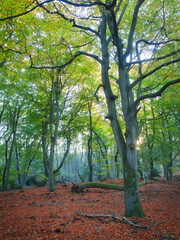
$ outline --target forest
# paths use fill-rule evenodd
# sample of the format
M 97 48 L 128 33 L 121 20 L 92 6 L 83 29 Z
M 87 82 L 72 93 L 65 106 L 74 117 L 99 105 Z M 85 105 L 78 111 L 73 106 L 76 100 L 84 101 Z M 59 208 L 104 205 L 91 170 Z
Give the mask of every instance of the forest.
M 81 194 L 85 191 L 99 191 L 107 195 L 114 191 L 123 191 L 123 209 L 125 217 L 144 217 L 148 215 L 148 209 L 141 203 L 141 192 L 146 192 L 146 185 L 151 184 L 161 178 L 166 179 L 166 187 L 173 187 L 175 195 L 178 187 L 173 181 L 180 171 L 180 151 L 179 147 L 180 125 L 179 111 L 180 107 L 179 35 L 180 27 L 180 5 L 178 0 L 83 0 L 1 0 L 0 11 L 0 168 L 0 197 L 7 196 L 9 202 L 10 192 L 15 190 L 23 197 L 22 191 L 30 191 L 29 188 L 38 187 L 35 194 L 46 190 L 48 197 L 57 195 L 57 189 L 63 190 L 63 185 Z M 86 237 L 72 239 L 94 239 Z M 171 236 L 165 239 L 175 239 Z M 94 206 L 96 201 L 91 199 Z M 116 206 L 116 213 L 120 207 Z M 29 239 L 20 237 L 16 239 Z M 33 214 L 32 221 L 36 218 Z M 133 222 L 127 224 L 132 226 Z M 133 239 L 143 239 L 139 237 Z M 103 237 L 98 239 L 107 239 Z M 55 233 L 59 234 L 60 230 Z

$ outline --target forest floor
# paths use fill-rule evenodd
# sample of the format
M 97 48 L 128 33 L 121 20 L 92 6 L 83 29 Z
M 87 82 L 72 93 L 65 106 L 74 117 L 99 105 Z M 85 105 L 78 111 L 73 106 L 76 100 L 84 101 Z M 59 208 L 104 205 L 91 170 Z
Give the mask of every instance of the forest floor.
M 62 185 L 56 185 L 56 192 L 49 192 L 48 187 L 30 188 L 22 190 L 15 190 L 4 192 L 0 192 L 0 240 L 14 239 L 29 240 L 33 239 L 48 240 L 54 239 L 79 240 L 117 240 L 122 239 L 126 240 L 130 239 L 153 240 L 161 240 L 180 239 L 180 182 L 176 177 L 173 181 L 168 182 L 164 179 L 160 178 L 149 184 L 144 185 L 140 187 L 140 192 L 143 208 L 146 214 L 145 218 L 129 218 L 134 224 L 141 225 L 138 227 L 133 226 L 125 220 L 119 222 L 113 218 L 106 218 L 102 217 L 92 218 L 77 215 L 78 211 L 84 214 L 114 215 L 123 219 L 124 209 L 124 191 L 97 189 L 87 189 L 83 193 L 75 194 L 70 192 L 72 184 Z M 105 182 L 123 185 L 123 179 L 112 179 Z

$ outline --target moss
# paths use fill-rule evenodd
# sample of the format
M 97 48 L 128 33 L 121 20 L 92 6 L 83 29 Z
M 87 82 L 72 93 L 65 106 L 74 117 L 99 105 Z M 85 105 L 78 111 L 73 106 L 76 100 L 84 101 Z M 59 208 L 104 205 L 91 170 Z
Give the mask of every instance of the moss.
M 123 190 L 124 188 L 124 186 L 117 185 L 113 184 L 100 183 L 96 182 L 91 182 L 89 183 L 85 183 L 80 185 L 81 190 L 82 189 L 89 188 L 99 188 L 110 189 Z
M 134 204 L 133 212 L 131 216 L 134 217 L 132 216 L 141 217 L 145 217 L 146 215 L 144 212 L 140 202 L 139 201 L 138 199 Z
M 71 189 L 72 192 L 78 192 L 78 193 L 83 191 L 84 189 L 89 188 L 98 188 L 107 189 L 118 190 L 122 190 L 120 191 L 124 190 L 124 187 L 119 185 L 111 184 L 102 183 L 94 182 L 87 182 L 89 183 L 84 183 L 80 185 L 75 185 L 74 183 Z
M 84 183 L 80 185 L 74 184 L 73 185 L 71 189 L 72 192 L 82 192 L 84 189 L 89 188 L 97 188 L 108 189 L 117 190 L 121 191 L 124 190 L 124 186 L 120 185 L 113 184 L 109 184 L 96 182 L 86 182 L 88 183 Z M 135 194 L 136 190 L 136 189 L 133 188 L 135 187 L 131 187 L 131 188 L 128 189 L 131 191 L 132 194 L 133 189 Z M 139 186 L 144 185 L 144 183 L 140 183 Z M 131 185 L 133 186 L 133 184 Z
M 127 177 L 123 180 L 125 180 L 124 185 L 125 183 L 124 189 L 125 187 L 125 201 L 129 202 L 128 203 L 128 205 L 126 207 L 126 216 L 129 217 L 144 217 L 145 215 L 145 214 L 142 207 L 138 191 L 138 177 L 136 173 L 133 169 L 129 168 L 129 169 L 126 168 L 127 173 Z M 141 186 L 145 183 L 140 183 L 139 186 Z M 133 200 L 134 198 L 134 202 Z
M 57 190 L 55 188 L 51 188 L 51 190 L 49 187 L 49 192 L 55 192 Z
M 129 144 L 130 149 L 133 150 L 135 149 L 135 145 L 131 143 L 132 144 Z

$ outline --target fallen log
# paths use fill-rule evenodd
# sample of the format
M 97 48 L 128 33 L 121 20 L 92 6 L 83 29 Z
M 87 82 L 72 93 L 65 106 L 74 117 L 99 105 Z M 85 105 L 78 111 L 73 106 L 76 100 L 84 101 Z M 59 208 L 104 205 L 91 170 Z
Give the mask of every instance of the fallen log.
M 108 189 L 122 191 L 124 190 L 124 186 L 122 186 L 114 184 L 110 184 L 95 182 L 87 182 L 89 183 L 85 183 L 78 185 L 79 184 L 74 184 L 73 182 L 73 185 L 71 189 L 71 192 L 75 192 L 78 193 L 83 192 L 84 189 L 89 188 L 97 188 Z
M 122 191 L 124 190 L 124 186 L 113 184 L 108 184 L 100 182 L 86 182 L 88 183 L 83 183 L 79 185 L 73 183 L 73 185 L 71 189 L 71 192 L 76 193 L 84 192 L 83 191 L 84 189 L 89 188 L 95 188 L 108 189 Z M 139 186 L 141 186 L 145 184 L 146 183 L 143 182 L 139 183 Z

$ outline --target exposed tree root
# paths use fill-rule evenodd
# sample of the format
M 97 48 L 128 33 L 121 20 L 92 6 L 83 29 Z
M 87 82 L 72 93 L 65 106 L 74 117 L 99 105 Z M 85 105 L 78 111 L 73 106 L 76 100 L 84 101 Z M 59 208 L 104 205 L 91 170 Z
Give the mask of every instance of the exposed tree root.
M 113 214 L 114 215 L 99 214 L 101 215 L 97 214 L 99 215 L 88 214 L 84 214 L 79 211 L 77 211 L 77 215 L 79 216 L 83 216 L 89 218 L 101 218 L 99 217 L 107 218 L 111 218 L 116 221 L 122 222 L 123 220 L 125 221 L 132 226 L 136 228 L 146 229 L 150 227 L 148 226 L 142 226 L 135 223 L 134 223 L 128 219 L 128 218 L 124 216 L 123 218 L 117 217 L 117 216 Z

